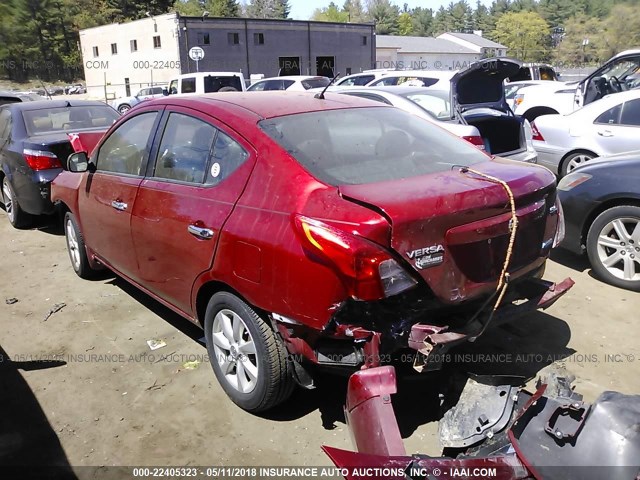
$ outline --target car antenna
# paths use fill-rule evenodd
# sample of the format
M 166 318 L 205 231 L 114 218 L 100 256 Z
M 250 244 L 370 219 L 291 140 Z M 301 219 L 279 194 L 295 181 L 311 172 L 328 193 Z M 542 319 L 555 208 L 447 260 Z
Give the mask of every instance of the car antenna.
M 314 98 L 325 100 L 325 97 L 324 95 L 327 90 L 334 82 L 340 74 L 340 72 L 338 72 L 325 87 L 322 91 L 314 96 Z
M 52 100 L 51 94 L 48 91 L 45 85 L 42 80 L 38 77 L 37 78 L 38 80 L 41 84 L 46 94 L 50 101 L 51 100 Z

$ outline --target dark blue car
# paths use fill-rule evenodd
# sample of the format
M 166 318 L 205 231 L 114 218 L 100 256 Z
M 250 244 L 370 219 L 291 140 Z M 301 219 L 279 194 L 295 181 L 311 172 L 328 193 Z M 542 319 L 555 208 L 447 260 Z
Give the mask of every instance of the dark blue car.
M 594 272 L 603 280 L 615 286 L 640 292 L 640 150 L 590 161 L 588 164 L 575 170 L 563 178 L 558 185 L 559 196 L 565 213 L 566 231 L 565 239 L 561 246 L 578 254 L 586 252 Z
M 68 155 L 74 153 L 67 134 L 84 131 L 106 131 L 120 115 L 113 108 L 101 102 L 81 100 L 57 100 L 10 103 L 0 106 L 0 181 L 2 185 L 2 198 L 9 220 L 15 228 L 28 227 L 33 215 L 53 214 L 54 207 L 50 200 L 50 183 L 65 167 Z

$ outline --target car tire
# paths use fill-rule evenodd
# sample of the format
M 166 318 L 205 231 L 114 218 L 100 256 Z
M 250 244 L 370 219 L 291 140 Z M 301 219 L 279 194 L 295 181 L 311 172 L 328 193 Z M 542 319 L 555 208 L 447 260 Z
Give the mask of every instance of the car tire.
M 587 162 L 597 157 L 597 155 L 591 152 L 587 151 L 575 151 L 568 155 L 563 159 L 560 171 L 562 178 L 579 166 L 583 165 Z
M 9 181 L 8 177 L 5 176 L 2 181 L 2 198 L 9 221 L 14 228 L 20 229 L 28 227 L 31 224 L 32 216 L 22 210 L 17 199 L 14 191 Z
M 218 92 L 235 92 L 239 91 L 235 88 L 230 86 L 226 86 L 219 89 Z
M 587 252 L 592 268 L 596 275 L 606 282 L 618 287 L 640 292 L 640 206 L 617 206 L 604 211 L 594 220 L 589 229 L 587 237 Z
M 208 355 L 215 374 L 221 386 L 233 402 L 246 411 L 257 412 L 268 410 L 288 399 L 295 386 L 291 362 L 287 358 L 287 351 L 279 336 L 273 330 L 247 303 L 229 292 L 218 292 L 211 297 L 206 309 L 204 326 Z
M 123 105 L 119 105 L 117 109 L 120 114 L 124 114 L 131 109 L 131 106 L 127 104 L 121 104 Z
M 64 217 L 64 226 L 67 249 L 72 266 L 76 274 L 83 279 L 91 279 L 95 274 L 95 270 L 91 266 L 87 256 L 85 242 L 75 217 L 71 212 L 67 212 Z

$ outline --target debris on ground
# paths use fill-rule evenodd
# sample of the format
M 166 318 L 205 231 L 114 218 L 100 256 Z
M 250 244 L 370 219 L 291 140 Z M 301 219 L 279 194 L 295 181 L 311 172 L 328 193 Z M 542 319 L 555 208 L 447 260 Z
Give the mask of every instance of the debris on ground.
M 13 297 L 11 298 L 7 298 L 5 301 L 5 302 L 7 305 L 11 305 L 17 303 L 19 300 L 17 298 Z
M 157 380 L 154 380 L 154 381 L 153 385 L 150 386 L 145 389 L 146 391 L 159 390 L 168 384 L 165 384 L 167 383 L 158 385 Z
M 47 321 L 52 315 L 58 312 L 63 309 L 67 305 L 64 303 L 58 303 L 60 304 L 55 304 L 47 313 L 43 319 L 43 321 Z
M 152 339 L 146 341 L 147 344 L 152 351 L 165 347 L 167 345 L 165 341 L 163 340 Z
M 198 368 L 201 362 L 196 360 L 197 361 L 188 361 L 182 364 L 182 367 L 187 370 L 194 370 Z

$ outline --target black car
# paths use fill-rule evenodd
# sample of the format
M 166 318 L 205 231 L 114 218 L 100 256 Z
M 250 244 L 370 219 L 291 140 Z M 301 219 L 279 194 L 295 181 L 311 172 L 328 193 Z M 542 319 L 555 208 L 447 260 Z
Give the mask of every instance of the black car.
M 579 254 L 586 252 L 594 272 L 605 281 L 616 286 L 640 292 L 640 150 L 603 158 L 591 161 L 586 165 L 563 177 L 558 186 L 559 194 L 564 211 L 566 226 L 566 235 L 562 247 Z
M 50 182 L 61 172 L 69 154 L 74 153 L 67 134 L 84 131 L 106 131 L 119 116 L 118 112 L 102 102 L 79 100 L 56 100 L 13 103 L 0 106 L 0 182 L 2 182 L 2 198 L 10 223 L 17 228 L 28 226 L 32 215 L 50 214 L 54 212 L 54 207 L 50 200 Z

